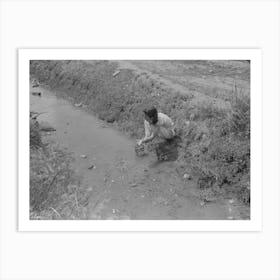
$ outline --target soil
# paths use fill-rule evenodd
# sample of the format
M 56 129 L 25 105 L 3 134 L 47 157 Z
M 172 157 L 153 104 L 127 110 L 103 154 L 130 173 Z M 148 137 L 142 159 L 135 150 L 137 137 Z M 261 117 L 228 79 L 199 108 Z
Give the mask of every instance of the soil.
M 180 170 L 181 166 L 178 160 L 163 162 L 158 161 L 155 153 L 149 152 L 147 156 L 137 157 L 134 152 L 135 140 L 117 130 L 114 125 L 101 120 L 89 112 L 88 104 L 71 102 L 57 97 L 60 93 L 53 90 L 49 90 L 43 87 L 37 88 L 41 92 L 41 96 L 35 96 L 30 93 L 30 102 L 31 110 L 37 112 L 48 112 L 38 117 L 39 121 L 46 122 L 56 130 L 45 133 L 44 142 L 54 141 L 66 150 L 72 153 L 74 160 L 71 166 L 82 178 L 80 187 L 90 194 L 90 201 L 87 207 L 87 219 L 136 219 L 140 220 L 155 219 L 189 219 L 194 220 L 205 219 L 243 219 L 247 217 L 246 209 L 232 197 L 216 197 L 212 199 L 206 196 L 202 196 L 198 189 L 196 180 L 187 174 L 183 174 Z M 146 65 L 137 65 L 142 68 Z
M 221 108 L 229 108 L 229 101 L 233 90 L 235 86 L 242 89 L 244 94 L 250 94 L 250 65 L 248 62 L 228 61 L 152 61 L 154 60 L 147 61 L 140 60 L 136 61 L 119 61 L 119 69 L 131 69 L 140 74 L 146 71 L 150 77 L 161 83 L 186 95 L 191 93 L 192 97 L 191 105 L 196 105 L 200 103 L 207 102 L 214 103 Z

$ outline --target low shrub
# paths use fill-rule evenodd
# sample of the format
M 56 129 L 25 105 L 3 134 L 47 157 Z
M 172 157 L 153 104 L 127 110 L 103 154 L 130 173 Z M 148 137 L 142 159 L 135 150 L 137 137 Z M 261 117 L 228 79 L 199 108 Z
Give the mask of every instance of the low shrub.
M 250 174 L 250 102 L 248 96 L 240 96 L 232 101 L 232 108 L 230 112 L 226 112 L 223 117 L 215 117 L 212 121 L 208 119 L 208 125 L 209 131 L 204 134 L 205 136 L 197 142 L 197 137 L 199 129 L 195 126 L 189 131 L 190 135 L 186 135 L 186 146 L 185 148 L 188 152 L 188 160 L 192 162 L 193 170 L 197 175 L 198 179 L 198 184 L 200 188 L 226 188 L 235 194 L 245 203 L 250 204 Z
M 70 166 L 71 158 L 70 154 L 64 152 L 52 143 L 45 144 L 43 147 L 36 142 L 30 142 L 33 148 L 30 149 L 30 219 L 86 219 L 86 206 L 89 195 L 86 191 L 81 189 L 79 185 L 79 180 Z

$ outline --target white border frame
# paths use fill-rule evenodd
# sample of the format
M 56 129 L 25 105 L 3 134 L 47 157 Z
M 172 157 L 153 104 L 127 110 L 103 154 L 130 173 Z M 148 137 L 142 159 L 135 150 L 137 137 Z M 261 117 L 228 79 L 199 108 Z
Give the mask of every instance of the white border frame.
M 18 78 L 19 82 L 18 87 L 19 104 L 18 123 L 19 134 L 18 145 L 19 156 L 18 177 L 18 230 L 21 231 L 261 231 L 262 227 L 262 115 L 262 74 L 261 49 L 18 49 Z M 69 220 L 65 221 L 57 220 L 29 220 L 29 60 L 74 60 L 174 60 L 178 59 L 183 60 L 244 60 L 242 59 L 251 60 L 251 220 L 230 220 L 220 221 L 216 220 L 204 221 L 197 220 L 155 221 L 130 220 L 126 221 L 94 220 Z

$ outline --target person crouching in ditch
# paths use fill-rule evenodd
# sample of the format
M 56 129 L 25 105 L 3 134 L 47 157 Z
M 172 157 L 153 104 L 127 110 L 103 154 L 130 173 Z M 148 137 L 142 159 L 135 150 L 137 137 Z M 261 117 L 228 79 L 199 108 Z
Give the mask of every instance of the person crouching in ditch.
M 157 111 L 157 110 L 154 106 L 152 107 L 144 110 L 144 122 L 145 134 L 144 138 L 143 138 L 137 142 L 138 146 L 140 146 L 145 143 L 152 141 L 155 137 L 157 137 L 161 139 L 165 142 L 169 142 L 173 140 L 176 135 L 175 130 L 175 126 L 173 122 L 170 117 L 163 113 Z M 158 150 L 156 150 L 157 152 L 158 157 L 159 157 Z

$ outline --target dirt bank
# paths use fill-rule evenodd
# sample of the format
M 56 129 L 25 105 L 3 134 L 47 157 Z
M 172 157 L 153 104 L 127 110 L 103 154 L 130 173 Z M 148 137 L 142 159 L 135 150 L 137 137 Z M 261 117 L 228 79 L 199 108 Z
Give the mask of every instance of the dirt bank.
M 207 196 L 207 201 L 197 189 L 195 181 L 184 178 L 180 174 L 180 164 L 176 161 L 159 163 L 153 153 L 143 158 L 136 157 L 134 153 L 134 141 L 128 138 L 114 128 L 110 127 L 104 122 L 86 112 L 81 108 L 72 106 L 69 102 L 58 98 L 51 92 L 40 87 L 41 96 L 31 96 L 31 110 L 48 113 L 40 115 L 40 124 L 46 123 L 56 129 L 44 134 L 43 143 L 57 143 L 61 149 L 71 153 L 71 160 L 69 168 L 64 171 L 71 170 L 80 176 L 79 183 L 69 182 L 69 176 L 67 172 L 62 173 L 66 180 L 60 180 L 53 185 L 53 193 L 63 193 L 63 200 L 59 197 L 54 201 L 45 200 L 45 204 L 51 203 L 47 209 L 52 209 L 46 217 L 54 219 L 64 218 L 109 219 L 231 219 L 246 219 L 246 211 L 235 201 L 231 202 L 231 199 L 216 198 Z M 71 215 L 66 214 L 70 211 L 69 202 L 73 201 Z M 68 201 L 68 208 L 65 208 L 65 200 Z M 57 152 L 50 157 L 56 158 Z M 37 190 L 35 185 L 32 190 Z M 44 216 L 44 212 L 38 216 Z M 51 181 L 53 176 L 49 176 Z M 33 166 L 32 170 L 37 169 Z
M 127 135 L 134 138 L 139 138 L 143 136 L 143 127 L 142 110 L 148 105 L 153 104 L 173 118 L 183 139 L 179 154 L 180 176 L 186 172 L 191 173 L 196 182 L 196 187 L 205 197 L 236 196 L 243 201 L 248 204 L 250 200 L 250 108 L 249 85 L 250 70 L 248 62 L 179 62 L 168 62 L 102 61 L 32 61 L 30 66 L 31 74 L 55 91 L 57 96 L 66 98 L 74 104 L 82 104 L 84 109 L 93 113 L 101 119 L 113 124 Z

